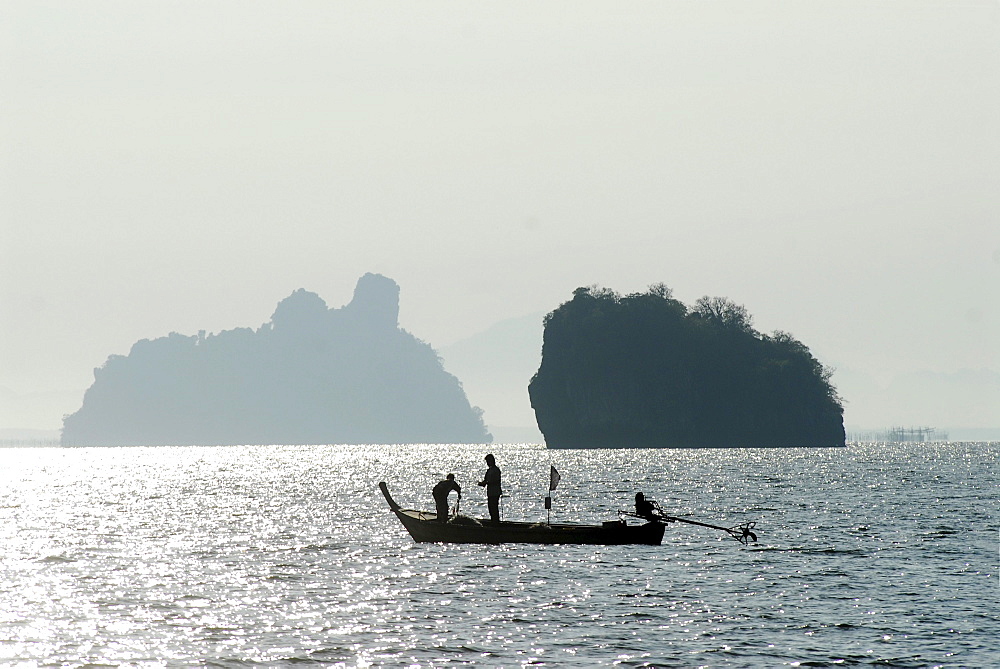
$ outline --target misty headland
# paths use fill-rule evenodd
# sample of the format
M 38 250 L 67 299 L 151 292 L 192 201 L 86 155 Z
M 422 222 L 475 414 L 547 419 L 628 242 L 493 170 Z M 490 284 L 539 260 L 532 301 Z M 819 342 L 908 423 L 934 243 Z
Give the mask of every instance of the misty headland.
M 103 366 L 94 370 L 95 382 L 85 393 L 82 408 L 64 419 L 62 445 L 182 445 L 392 443 L 490 443 L 480 409 L 471 406 L 457 378 L 446 372 L 433 348 L 398 326 L 399 286 L 390 278 L 370 273 L 359 278 L 351 303 L 333 310 L 316 294 L 300 288 L 279 303 L 269 322 L 255 329 L 239 328 L 214 334 L 187 336 L 176 334 L 135 343 L 127 356 L 111 355 Z

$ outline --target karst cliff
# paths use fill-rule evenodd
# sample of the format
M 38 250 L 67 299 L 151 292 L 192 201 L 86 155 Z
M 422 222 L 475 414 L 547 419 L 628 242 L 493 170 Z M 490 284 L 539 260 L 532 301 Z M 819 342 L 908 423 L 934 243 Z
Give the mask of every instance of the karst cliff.
M 691 309 L 673 298 L 668 288 L 659 284 L 646 293 L 621 296 L 607 289 L 583 288 L 545 318 L 541 365 L 529 385 L 530 400 L 547 446 L 556 448 L 844 446 L 843 405 L 830 381 L 831 371 L 817 361 L 806 346 L 783 331 L 764 336 L 753 329 L 746 309 L 723 298 L 703 298 Z
M 399 286 L 389 278 L 368 273 L 358 281 L 352 301 L 341 308 L 329 308 L 317 294 L 299 289 L 280 302 L 269 321 L 256 329 L 240 328 L 214 334 L 186 336 L 173 333 L 158 339 L 137 341 L 127 356 L 113 355 L 99 368 L 79 410 L 63 420 L 62 445 L 158 445 L 476 443 L 490 442 L 479 408 L 471 406 L 458 379 L 445 371 L 434 349 L 398 326 Z

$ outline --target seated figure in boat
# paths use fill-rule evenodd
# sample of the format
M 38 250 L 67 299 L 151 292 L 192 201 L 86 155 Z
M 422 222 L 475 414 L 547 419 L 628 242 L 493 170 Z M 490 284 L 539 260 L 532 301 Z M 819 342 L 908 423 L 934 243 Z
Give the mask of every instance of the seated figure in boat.
M 635 514 L 639 517 L 649 520 L 657 520 L 663 515 L 655 501 L 647 500 L 642 492 L 637 492 L 635 496 Z
M 448 498 L 452 489 L 458 493 L 458 499 L 461 500 L 461 487 L 455 480 L 454 473 L 449 473 L 445 479 L 437 483 L 432 490 L 432 494 L 436 505 L 437 521 L 442 522 L 447 522 L 449 515 L 449 509 Z

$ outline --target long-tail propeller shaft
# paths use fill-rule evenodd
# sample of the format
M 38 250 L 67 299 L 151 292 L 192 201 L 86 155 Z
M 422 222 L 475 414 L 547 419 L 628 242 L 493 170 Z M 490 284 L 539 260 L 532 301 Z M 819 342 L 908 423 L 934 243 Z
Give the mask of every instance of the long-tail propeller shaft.
M 653 502 L 653 506 L 656 512 L 655 516 L 647 519 L 656 520 L 662 522 L 681 522 L 700 526 L 718 530 L 725 532 L 734 539 L 747 546 L 751 541 L 756 543 L 758 539 L 756 534 L 753 530 L 756 526 L 756 521 L 752 521 L 744 523 L 731 527 L 725 527 L 679 517 L 671 516 L 664 513 L 657 503 Z

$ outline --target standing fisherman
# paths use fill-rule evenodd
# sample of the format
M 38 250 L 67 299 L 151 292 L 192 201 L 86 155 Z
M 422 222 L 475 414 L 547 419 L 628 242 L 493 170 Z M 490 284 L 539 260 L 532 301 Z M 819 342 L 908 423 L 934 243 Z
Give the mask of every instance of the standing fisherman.
M 501 471 L 495 462 L 495 458 L 493 454 L 488 454 L 484 457 L 488 467 L 483 480 L 477 484 L 486 487 L 488 506 L 491 521 L 495 523 L 500 523 L 499 501 L 502 494 L 501 487 Z
M 445 479 L 437 483 L 432 490 L 432 495 L 435 501 L 437 517 L 437 522 L 447 522 L 449 515 L 448 496 L 452 490 L 457 491 L 459 501 L 461 498 L 461 486 L 456 483 L 454 473 L 449 473 Z

